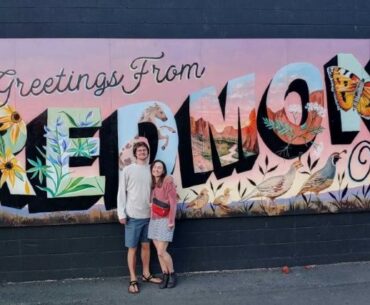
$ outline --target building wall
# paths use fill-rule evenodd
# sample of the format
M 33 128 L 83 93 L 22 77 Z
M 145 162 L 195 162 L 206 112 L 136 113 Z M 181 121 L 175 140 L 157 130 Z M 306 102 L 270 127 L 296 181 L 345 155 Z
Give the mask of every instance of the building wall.
M 370 3 L 366 1 L 313 1 L 270 1 L 216 0 L 202 1 L 98 0 L 67 0 L 63 1 L 49 0 L 1 0 L 0 5 L 0 38 L 201 38 L 370 38 Z M 337 215 L 303 215 L 299 216 L 182 220 L 178 222 L 174 242 L 169 249 L 174 258 L 176 268 L 178 272 L 315 264 L 362 260 L 368 260 L 370 256 L 370 213 L 348 213 Z M 0 281 L 18 281 L 62 278 L 127 275 L 122 234 L 124 230 L 119 224 L 102 224 L 98 225 L 79 225 L 9 228 L 0 228 Z M 153 269 L 158 272 L 159 268 L 153 259 Z
M 39 0 L 1 0 L 0 5 L 0 37 L 5 38 L 54 38 L 58 37 L 119 38 L 368 38 L 370 30 L 369 17 L 370 3 L 365 0 L 342 1 L 330 0 L 323 1 L 315 0 L 304 0 L 300 1 L 290 0 L 279 1 L 267 0 L 257 1 L 245 0 L 189 0 L 185 1 L 167 0 L 157 1 L 141 0 Z

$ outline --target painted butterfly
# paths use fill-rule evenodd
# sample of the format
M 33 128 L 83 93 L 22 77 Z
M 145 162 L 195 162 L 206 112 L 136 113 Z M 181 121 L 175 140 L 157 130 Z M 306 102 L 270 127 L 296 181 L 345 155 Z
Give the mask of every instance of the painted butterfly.
M 360 78 L 356 75 L 348 70 L 340 67 L 335 66 L 327 67 L 327 72 L 329 76 L 331 83 L 331 89 L 334 94 L 335 99 L 338 109 L 342 109 L 345 111 L 352 109 L 356 109 L 359 114 L 364 118 L 370 120 L 370 79 L 365 80 Z

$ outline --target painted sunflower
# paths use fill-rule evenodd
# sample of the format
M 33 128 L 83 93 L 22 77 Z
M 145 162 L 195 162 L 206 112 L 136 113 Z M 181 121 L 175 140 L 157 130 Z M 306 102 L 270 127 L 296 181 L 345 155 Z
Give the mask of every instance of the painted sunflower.
M 25 173 L 25 171 L 17 164 L 18 162 L 17 160 L 11 152 L 9 148 L 8 150 L 7 148 L 5 156 L 0 156 L 0 169 L 1 173 L 0 186 L 1 188 L 5 182 L 9 179 L 12 186 L 14 187 L 16 177 L 22 177 L 21 173 Z
M 0 109 L 0 131 L 4 131 L 10 129 L 10 138 L 12 143 L 14 144 L 17 140 L 19 136 L 20 133 L 26 134 L 27 132 L 26 125 L 24 121 L 22 119 L 20 115 L 12 106 L 8 105 L 5 106 L 1 108 Z

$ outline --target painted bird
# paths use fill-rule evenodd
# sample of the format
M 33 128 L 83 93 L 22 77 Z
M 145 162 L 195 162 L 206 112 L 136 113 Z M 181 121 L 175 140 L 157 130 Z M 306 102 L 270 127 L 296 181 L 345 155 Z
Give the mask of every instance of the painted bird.
M 303 185 L 297 195 L 297 196 L 303 194 L 307 192 L 311 192 L 316 194 L 316 196 L 323 190 L 329 188 L 332 184 L 334 180 L 336 169 L 336 165 L 339 159 L 341 159 L 341 154 L 347 152 L 344 149 L 341 153 L 336 152 L 331 154 L 328 159 L 324 167 L 312 174 Z
M 227 212 L 231 210 L 228 206 L 230 198 L 230 194 L 231 190 L 230 188 L 225 188 L 223 195 L 217 196 L 214 200 L 213 204 L 217 207 L 219 207 L 222 211 Z
M 259 184 L 246 196 L 246 200 L 256 197 L 265 197 L 270 199 L 273 204 L 274 199 L 286 193 L 290 189 L 293 184 L 297 170 L 303 166 L 300 160 L 296 160 L 290 167 L 287 173 L 283 175 L 275 176 L 269 178 Z
M 209 200 L 208 190 L 205 188 L 203 189 L 202 189 L 197 197 L 190 202 L 189 203 L 186 207 L 189 208 L 197 209 L 201 209 L 206 205 L 208 204 Z

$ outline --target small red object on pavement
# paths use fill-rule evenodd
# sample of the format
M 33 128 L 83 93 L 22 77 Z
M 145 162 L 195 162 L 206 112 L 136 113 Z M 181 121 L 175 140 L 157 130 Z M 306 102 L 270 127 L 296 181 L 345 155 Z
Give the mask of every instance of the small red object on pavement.
M 285 266 L 282 267 L 281 271 L 286 274 L 288 274 L 290 272 L 290 268 L 289 267 L 285 265 Z

